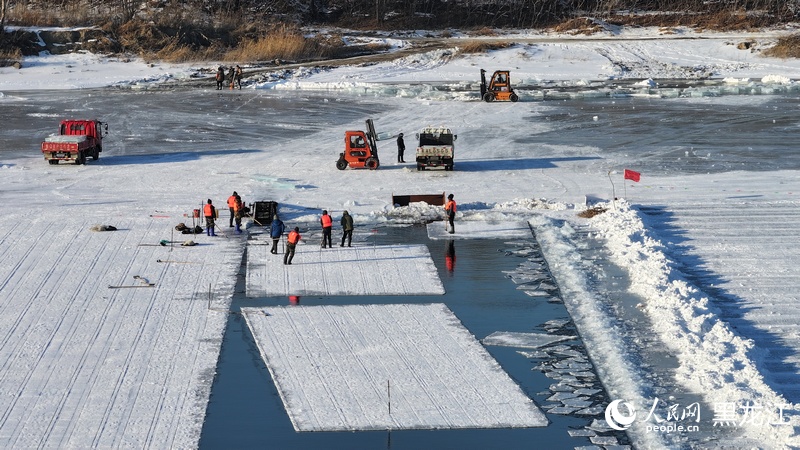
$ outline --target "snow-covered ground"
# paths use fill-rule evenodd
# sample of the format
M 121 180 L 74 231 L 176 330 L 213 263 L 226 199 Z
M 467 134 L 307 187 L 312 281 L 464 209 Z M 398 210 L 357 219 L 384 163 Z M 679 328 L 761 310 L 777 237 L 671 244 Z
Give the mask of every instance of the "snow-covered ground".
M 293 141 L 291 155 L 273 150 L 267 142 L 260 151 L 227 155 L 223 152 L 142 160 L 113 163 L 113 139 L 99 160 L 84 166 L 48 166 L 40 155 L 0 160 L 0 198 L 4 203 L 0 233 L 0 447 L 196 447 L 224 323 L 246 241 L 242 235 L 192 236 L 199 246 L 180 247 L 183 236 L 171 234 L 176 221 L 191 222 L 190 211 L 208 196 L 221 206 L 234 187 L 248 200 L 267 194 L 289 209 L 283 219 L 298 224 L 316 224 L 318 211 L 327 207 L 337 221 L 345 208 L 359 224 L 423 221 L 442 217 L 441 207 L 393 208 L 391 194 L 453 192 L 460 205 L 457 221 L 474 224 L 528 221 L 541 245 L 572 317 L 611 398 L 627 402 L 638 414 L 627 429 L 633 443 L 643 448 L 692 444 L 693 434 L 651 429 L 667 424 L 730 430 L 728 447 L 800 447 L 795 427 L 799 425 L 800 333 L 797 300 L 800 178 L 795 170 L 781 170 L 779 153 L 771 171 L 652 175 L 643 170 L 639 184 L 622 178 L 624 162 L 572 142 L 544 149 L 530 143 L 537 131 L 559 126 L 530 120 L 545 104 L 524 101 L 539 98 L 538 91 L 525 91 L 519 103 L 489 104 L 478 101 L 474 88 L 478 69 L 509 69 L 521 83 L 578 86 L 614 79 L 645 80 L 633 95 L 661 96 L 650 91 L 655 79 L 711 76 L 748 92 L 795 93 L 799 61 L 765 58 L 736 44 L 753 39 L 762 48 L 790 30 L 733 35 L 662 34 L 654 30 L 640 30 L 602 39 L 519 34 L 525 42 L 505 50 L 476 55 L 439 51 L 391 62 L 321 71 L 311 68 L 252 78 L 240 95 L 298 96 L 297 90 L 346 91 L 347 101 L 379 99 L 391 108 L 375 121 L 380 133 L 406 132 L 409 148 L 415 128 L 444 123 L 458 132 L 456 171 L 422 171 L 391 163 L 392 140 L 382 142 L 384 164 L 378 171 L 335 170 L 331 148 L 339 148 L 344 128 L 320 131 Z M 76 55 L 58 58 L 43 56 L 23 61 L 23 69 L 0 68 L 0 102 L 13 105 L 26 91 L 116 85 L 146 87 L 150 82 L 189 77 L 197 68 L 110 61 L 103 58 Z M 610 262 L 622 268 L 631 282 L 619 289 L 639 299 L 638 309 L 651 325 L 646 337 L 619 326 L 614 300 L 594 288 L 592 261 L 584 257 L 588 239 L 600 240 Z M 645 340 L 674 355 L 673 386 L 654 398 L 647 367 L 639 365 L 633 350 Z M 604 212 L 590 219 L 579 217 L 588 194 L 599 196 Z M 625 407 L 610 410 L 608 418 L 625 428 Z M 704 401 L 697 407 L 674 400 L 689 392 Z M 673 412 L 671 416 L 648 414 L 654 403 Z M 613 202 L 609 180 L 627 197 Z M 518 164 L 546 153 L 547 164 Z M 95 224 L 112 224 L 118 231 L 91 231 Z M 264 180 L 287 180 L 280 189 Z M 163 239 L 179 242 L 173 246 L 158 245 Z M 125 110 L 112 120 L 126 120 Z

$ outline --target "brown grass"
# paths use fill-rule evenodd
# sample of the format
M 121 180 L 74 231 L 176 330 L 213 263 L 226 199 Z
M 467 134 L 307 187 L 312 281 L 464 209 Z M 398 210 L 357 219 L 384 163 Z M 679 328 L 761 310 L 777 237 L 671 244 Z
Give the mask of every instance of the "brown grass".
M 26 2 L 22 2 L 22 4 L 12 6 L 7 12 L 6 22 L 21 26 L 89 26 L 96 21 L 97 15 L 92 13 L 87 5 L 82 2 L 66 2 L 60 7 L 50 7 L 42 9 L 29 8 Z
M 496 30 L 492 28 L 488 27 L 483 27 L 478 29 L 470 31 L 466 34 L 473 36 L 497 36 L 498 34 Z
M 585 17 L 581 17 L 568 20 L 555 26 L 553 30 L 560 33 L 567 33 L 575 35 L 580 34 L 589 35 L 604 31 L 604 27 L 598 24 L 595 20 Z
M 459 47 L 459 52 L 463 54 L 467 54 L 484 53 L 493 50 L 497 50 L 507 48 L 512 44 L 507 43 L 497 42 L 493 42 L 481 41 L 477 40 L 475 41 L 468 41 Z
M 800 58 L 800 34 L 796 34 L 789 36 L 780 38 L 774 46 L 764 51 L 763 55 L 771 57 L 784 58 Z
M 22 58 L 22 52 L 18 48 L 12 49 L 4 49 L 0 49 L 0 67 L 12 66 L 16 63 L 20 63 Z
M 226 52 L 222 59 L 226 61 L 246 61 L 250 62 L 280 60 L 304 60 L 341 56 L 345 50 L 344 41 L 340 35 L 318 35 L 314 37 L 307 38 L 295 27 L 280 26 L 257 38 L 245 38 L 239 46 Z M 363 52 L 376 52 L 386 47 L 371 45 L 359 49 Z M 347 49 L 358 53 L 358 49 Z
M 589 209 L 583 211 L 578 214 L 579 217 L 584 218 L 591 218 L 603 213 L 604 213 L 608 210 L 607 209 L 598 207 L 593 208 Z

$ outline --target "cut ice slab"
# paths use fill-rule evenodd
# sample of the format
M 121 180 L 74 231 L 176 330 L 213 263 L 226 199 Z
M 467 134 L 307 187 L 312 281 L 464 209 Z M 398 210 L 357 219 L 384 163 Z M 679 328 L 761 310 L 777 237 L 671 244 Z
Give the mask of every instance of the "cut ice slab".
M 451 234 L 445 228 L 446 221 L 428 223 L 427 227 L 428 237 L 433 240 L 452 239 L 487 239 L 532 238 L 532 233 L 528 224 L 524 221 L 505 221 L 495 222 L 473 221 L 456 221 L 454 225 L 455 232 Z
M 445 291 L 427 247 L 423 245 L 401 245 L 338 247 L 322 249 L 317 243 L 299 244 L 291 266 L 283 264 L 284 254 L 270 254 L 270 245 L 250 243 L 247 254 L 247 297 L 321 295 L 443 295 Z
M 576 339 L 576 336 L 544 334 L 538 333 L 502 332 L 496 332 L 482 339 L 483 345 L 505 346 L 510 347 L 533 348 L 539 348 L 547 346 L 557 342 Z
M 460 322 L 444 304 L 288 306 L 269 308 L 242 308 L 243 313 L 296 431 L 328 431 L 535 427 L 546 426 L 548 421 L 542 412 Z

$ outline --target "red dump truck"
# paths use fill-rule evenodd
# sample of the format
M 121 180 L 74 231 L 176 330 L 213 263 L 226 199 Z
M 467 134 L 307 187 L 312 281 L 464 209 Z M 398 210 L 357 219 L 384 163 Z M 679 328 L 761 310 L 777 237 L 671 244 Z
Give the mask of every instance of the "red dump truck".
M 64 120 L 60 122 L 59 133 L 47 137 L 41 145 L 45 160 L 54 165 L 62 161 L 69 161 L 79 165 L 86 163 L 87 157 L 97 160 L 102 149 L 102 138 L 107 134 L 108 124 L 97 120 Z

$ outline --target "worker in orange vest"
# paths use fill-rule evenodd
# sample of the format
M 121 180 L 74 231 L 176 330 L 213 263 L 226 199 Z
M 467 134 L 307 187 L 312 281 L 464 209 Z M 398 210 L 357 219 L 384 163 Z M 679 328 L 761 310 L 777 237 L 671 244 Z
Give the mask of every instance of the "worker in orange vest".
M 332 248 L 332 239 L 331 235 L 332 229 L 332 219 L 327 210 L 323 210 L 320 220 L 322 227 L 323 233 L 321 247 L 323 249 L 327 247 Z
M 242 233 L 241 226 L 242 218 L 244 214 L 244 206 L 241 198 L 238 194 L 235 195 L 234 206 L 235 228 L 236 233 Z
M 206 222 L 207 234 L 209 236 L 217 236 L 214 231 L 215 225 L 216 210 L 212 203 L 212 199 L 208 199 L 206 205 L 204 205 L 204 214 Z
M 233 223 L 235 215 L 235 208 L 236 198 L 238 195 L 236 191 L 234 191 L 232 195 L 227 199 L 227 204 L 229 208 L 230 214 L 230 216 L 229 227 L 233 227 Z
M 448 196 L 448 200 L 445 205 L 445 210 L 447 218 L 449 225 L 449 233 L 452 234 L 454 233 L 454 220 L 457 208 L 456 202 L 455 202 L 453 193 Z M 448 228 L 446 223 L 446 225 L 446 231 Z
M 300 239 L 301 239 L 301 235 L 299 231 L 299 227 L 295 227 L 289 234 L 287 239 L 287 243 L 286 250 L 284 258 L 284 265 L 291 265 L 295 252 L 296 246 Z

